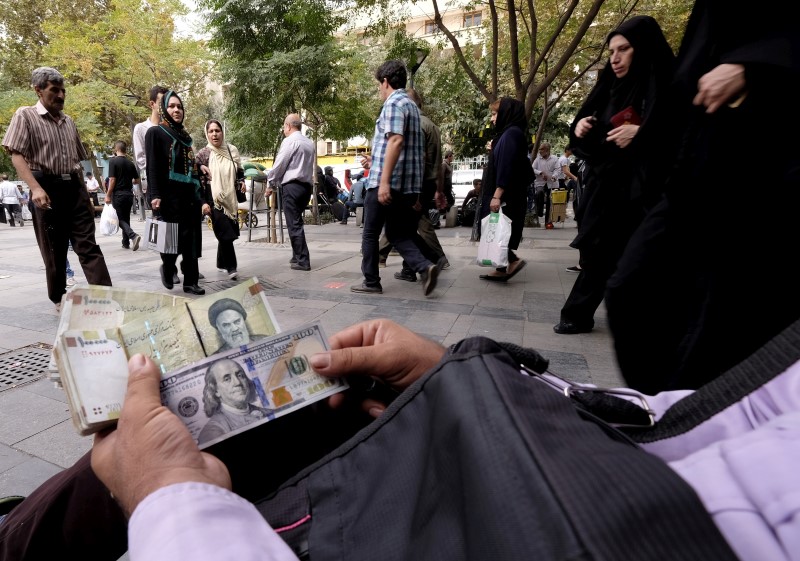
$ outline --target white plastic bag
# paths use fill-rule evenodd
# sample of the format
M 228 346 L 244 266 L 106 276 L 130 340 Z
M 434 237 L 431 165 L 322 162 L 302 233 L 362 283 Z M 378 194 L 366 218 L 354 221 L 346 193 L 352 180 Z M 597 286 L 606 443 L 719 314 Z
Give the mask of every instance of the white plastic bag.
M 112 205 L 109 204 L 105 205 L 101 214 L 99 229 L 103 236 L 111 236 L 117 233 L 119 229 L 119 222 L 117 214 Z
M 500 268 L 508 266 L 508 247 L 511 235 L 511 226 L 512 220 L 503 214 L 501 209 L 496 213 L 491 213 L 482 219 L 481 224 L 481 238 L 478 251 L 477 264 L 481 266 Z

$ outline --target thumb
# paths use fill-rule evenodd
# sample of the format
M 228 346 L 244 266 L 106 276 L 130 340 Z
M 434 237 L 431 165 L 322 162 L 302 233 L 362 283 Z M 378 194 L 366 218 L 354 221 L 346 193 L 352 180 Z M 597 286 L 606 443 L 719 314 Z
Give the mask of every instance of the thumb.
M 133 416 L 137 418 L 149 411 L 161 406 L 160 390 L 159 388 L 161 375 L 157 366 L 150 358 L 142 354 L 136 354 L 128 361 L 129 373 L 128 384 L 123 411 L 123 416 Z

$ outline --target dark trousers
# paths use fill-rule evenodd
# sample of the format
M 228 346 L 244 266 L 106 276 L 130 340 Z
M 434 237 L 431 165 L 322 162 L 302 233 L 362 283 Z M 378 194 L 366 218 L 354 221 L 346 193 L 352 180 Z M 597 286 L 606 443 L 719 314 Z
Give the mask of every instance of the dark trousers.
M 282 185 L 282 199 L 283 211 L 293 252 L 292 256 L 299 266 L 310 267 L 310 256 L 305 236 L 303 216 L 311 196 L 312 190 L 312 185 L 296 182 L 289 182 Z
M 9 216 L 9 226 L 14 227 L 16 219 L 21 227 L 24 223 L 21 210 L 21 206 L 19 204 L 9 203 L 4 203 L 3 205 L 8 212 Z
M 418 247 L 423 256 L 430 261 L 435 263 L 441 258 L 446 256 L 436 234 L 429 212 L 432 207 L 432 201 L 436 191 L 436 187 L 435 180 L 426 180 L 423 185 L 423 190 L 420 196 L 422 207 L 420 212 L 418 212 L 417 233 L 422 243 Z M 386 235 L 380 237 L 379 250 L 381 259 L 385 259 L 393 248 Z M 403 269 L 407 271 L 412 271 L 404 260 Z
M 33 224 L 36 237 L 45 266 L 49 300 L 58 304 L 66 290 L 66 264 L 68 247 L 70 240 L 74 251 L 78 256 L 88 284 L 111 286 L 111 279 L 101 250 L 95 238 L 94 210 L 91 206 L 89 194 L 77 178 L 70 181 L 55 180 L 48 177 L 36 178 L 51 200 L 51 210 L 35 208 L 33 214 Z
M 113 192 L 113 205 L 117 215 L 122 235 L 122 246 L 126 248 L 130 246 L 130 241 L 134 239 L 137 235 L 132 229 L 130 225 L 130 216 L 134 198 L 132 192 L 129 191 L 125 192 Z
M 181 266 L 181 270 L 183 274 L 183 286 L 193 286 L 198 284 L 199 276 L 198 259 L 196 249 L 197 244 L 195 226 L 194 213 L 190 211 L 187 215 L 182 215 L 178 221 L 179 227 L 179 254 L 160 254 L 166 276 L 170 278 L 177 274 L 177 268 L 176 266 L 178 255 L 182 256 Z M 173 220 L 164 219 L 168 222 Z
M 545 218 L 545 222 L 551 222 L 551 208 L 550 189 L 547 185 L 535 188 L 535 201 L 537 216 Z
M 237 259 L 233 243 L 233 241 L 218 241 L 218 247 L 216 265 L 218 269 L 224 269 L 229 272 L 237 271 Z

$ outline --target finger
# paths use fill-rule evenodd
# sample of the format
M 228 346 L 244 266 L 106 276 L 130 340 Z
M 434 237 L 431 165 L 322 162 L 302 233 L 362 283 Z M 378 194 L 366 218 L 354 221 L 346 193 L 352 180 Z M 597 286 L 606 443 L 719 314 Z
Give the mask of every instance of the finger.
M 123 406 L 122 418 L 129 416 L 136 419 L 142 419 L 151 411 L 160 407 L 161 403 L 159 387 L 160 379 L 160 373 L 156 365 L 150 358 L 140 354 L 136 354 L 128 361 L 129 371 L 128 385 Z
M 374 418 L 378 418 L 385 410 L 387 408 L 386 404 L 376 400 L 372 399 L 365 399 L 361 405 L 362 409 Z

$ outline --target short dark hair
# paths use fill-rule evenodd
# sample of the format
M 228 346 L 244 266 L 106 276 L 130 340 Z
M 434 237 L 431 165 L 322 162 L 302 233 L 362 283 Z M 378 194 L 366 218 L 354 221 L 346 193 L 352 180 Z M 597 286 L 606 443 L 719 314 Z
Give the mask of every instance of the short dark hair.
M 451 150 L 447 150 L 444 155 L 445 159 L 446 158 L 453 156 L 453 151 Z
M 241 315 L 243 319 L 247 319 L 247 313 L 242 305 L 237 301 L 230 298 L 224 298 L 214 302 L 209 308 L 208 313 L 208 318 L 211 325 L 216 327 L 216 320 L 219 314 L 227 310 L 235 310 Z
M 114 148 L 115 152 L 123 152 L 123 153 L 127 151 L 127 146 L 126 142 L 122 140 L 119 140 L 114 143 Z
M 169 90 L 165 86 L 155 85 L 150 89 L 149 94 L 149 101 L 156 102 L 159 94 L 166 94 Z
M 405 88 L 407 81 L 407 73 L 405 65 L 401 60 L 390 60 L 385 62 L 376 70 L 375 75 L 376 80 L 382 83 L 384 79 L 387 79 L 390 86 L 394 89 L 398 89 Z
M 93 175 L 91 171 L 87 171 L 89 172 L 86 172 L 86 176 L 89 177 L 91 177 Z
M 473 187 L 477 186 L 478 183 L 481 183 L 482 185 L 482 179 L 480 178 L 476 178 L 474 179 L 473 180 Z

